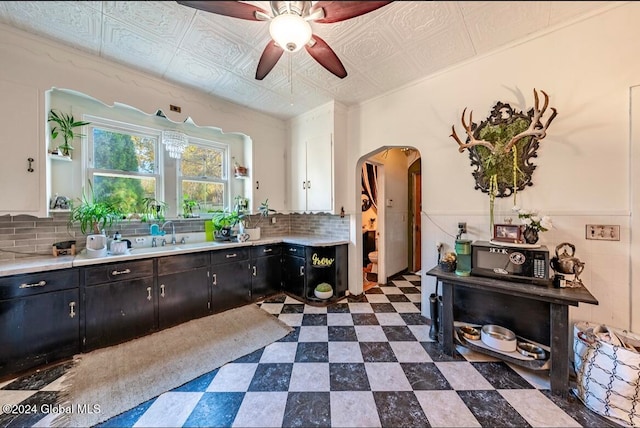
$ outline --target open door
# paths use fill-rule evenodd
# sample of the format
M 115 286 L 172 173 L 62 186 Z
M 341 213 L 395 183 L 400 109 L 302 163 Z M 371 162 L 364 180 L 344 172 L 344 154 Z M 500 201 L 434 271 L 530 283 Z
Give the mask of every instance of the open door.
M 408 228 L 408 241 L 409 269 L 413 272 L 418 272 L 421 268 L 421 160 L 417 159 L 410 166 L 408 170 L 408 195 L 409 193 L 408 202 L 409 205 L 408 210 L 409 215 Z

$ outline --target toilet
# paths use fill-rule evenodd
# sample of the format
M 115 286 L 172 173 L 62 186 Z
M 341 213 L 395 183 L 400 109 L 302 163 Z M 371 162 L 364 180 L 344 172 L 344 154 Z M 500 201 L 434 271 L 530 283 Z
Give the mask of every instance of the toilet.
M 378 273 L 378 265 L 377 267 L 378 259 L 378 251 L 374 251 L 367 254 L 370 261 L 372 264 L 371 273 Z

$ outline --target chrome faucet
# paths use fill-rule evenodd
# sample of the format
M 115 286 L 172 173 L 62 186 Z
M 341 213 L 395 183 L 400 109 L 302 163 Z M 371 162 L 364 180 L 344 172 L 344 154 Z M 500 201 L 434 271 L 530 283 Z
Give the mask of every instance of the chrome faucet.
M 176 243 L 175 226 L 173 222 L 174 221 L 168 220 L 170 221 L 167 221 L 162 225 L 161 230 L 165 230 L 164 229 L 167 224 L 171 224 L 172 230 L 172 235 L 171 244 L 175 245 Z

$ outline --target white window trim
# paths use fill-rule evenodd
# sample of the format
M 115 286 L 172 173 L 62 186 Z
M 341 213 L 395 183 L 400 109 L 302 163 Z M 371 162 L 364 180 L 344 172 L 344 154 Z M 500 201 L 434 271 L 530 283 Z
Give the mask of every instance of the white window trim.
M 181 162 L 178 162 L 176 170 L 176 199 L 180 204 L 180 209 L 178 210 L 182 215 L 182 202 L 183 198 L 182 185 L 183 180 L 193 180 L 208 183 L 219 183 L 223 185 L 223 204 L 225 208 L 230 208 L 230 181 L 229 168 L 230 144 L 194 137 L 188 135 L 188 140 L 189 144 L 219 150 L 223 152 L 222 161 L 222 178 L 206 177 L 199 177 L 183 176 Z M 209 213 L 200 213 L 200 218 L 209 217 Z
M 90 115 L 83 115 L 83 120 L 91 123 L 87 127 L 87 133 L 86 137 L 87 145 L 83 158 L 82 173 L 84 184 L 90 179 L 93 186 L 93 177 L 96 172 L 103 173 L 113 171 L 95 168 L 93 156 L 94 151 L 93 136 L 93 128 L 100 128 L 130 134 L 145 134 L 156 138 L 155 174 L 133 172 L 131 171 L 122 171 L 122 175 L 134 177 L 153 177 L 156 181 L 156 199 L 161 200 L 165 200 L 164 171 L 164 160 L 165 152 L 161 142 L 161 130 L 129 123 L 104 118 Z

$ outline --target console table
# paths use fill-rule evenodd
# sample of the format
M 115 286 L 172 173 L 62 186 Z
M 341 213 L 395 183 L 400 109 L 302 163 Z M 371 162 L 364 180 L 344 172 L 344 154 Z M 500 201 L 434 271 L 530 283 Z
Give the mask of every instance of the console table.
M 569 288 L 559 288 L 522 282 L 516 282 L 476 276 L 461 277 L 436 267 L 427 272 L 427 275 L 436 277 L 442 284 L 442 307 L 441 322 L 443 351 L 451 356 L 455 353 L 454 330 L 454 320 L 478 325 L 495 324 L 511 329 L 518 336 L 550 347 L 550 375 L 551 391 L 554 395 L 567 396 L 569 389 L 569 354 L 572 348 L 569 342 L 568 306 L 576 306 L 580 303 L 598 304 L 598 300 L 585 287 Z M 527 361 L 504 358 L 504 360 L 534 369 Z M 501 354 L 487 350 L 490 355 L 500 358 Z

